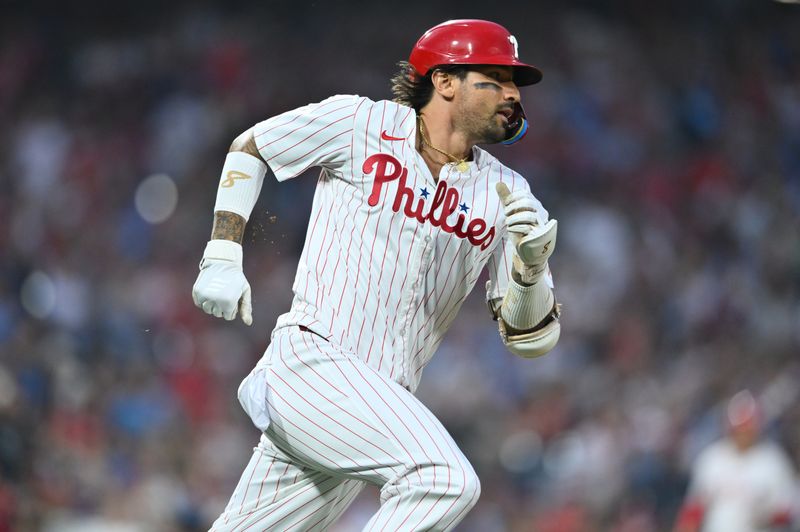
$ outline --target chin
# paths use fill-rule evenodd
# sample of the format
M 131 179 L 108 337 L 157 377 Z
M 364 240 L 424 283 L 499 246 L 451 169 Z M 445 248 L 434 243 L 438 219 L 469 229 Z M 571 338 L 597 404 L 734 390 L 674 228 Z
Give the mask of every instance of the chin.
M 482 143 L 487 144 L 492 144 L 499 143 L 505 140 L 507 133 L 505 127 L 495 127 L 487 129 L 484 133 Z

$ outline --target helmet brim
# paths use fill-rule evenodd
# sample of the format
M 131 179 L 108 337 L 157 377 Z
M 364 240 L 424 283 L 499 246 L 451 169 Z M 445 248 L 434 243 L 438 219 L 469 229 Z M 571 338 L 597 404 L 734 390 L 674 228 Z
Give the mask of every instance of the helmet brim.
M 490 65 L 511 66 L 513 69 L 513 82 L 519 87 L 532 85 L 538 83 L 542 80 L 543 76 L 542 72 L 536 67 L 516 60 L 510 61 L 506 58 L 501 57 L 497 58 L 487 58 L 479 64 L 482 65 Z M 442 63 L 448 65 L 459 65 L 468 66 L 473 65 L 477 66 L 479 63 L 465 63 L 459 60 L 454 60 L 450 62 Z M 428 74 L 433 70 L 442 65 L 437 65 L 428 70 L 424 75 Z
M 518 86 L 526 86 L 536 84 L 542 80 L 543 76 L 542 72 L 536 67 L 522 63 L 513 64 L 513 81 Z

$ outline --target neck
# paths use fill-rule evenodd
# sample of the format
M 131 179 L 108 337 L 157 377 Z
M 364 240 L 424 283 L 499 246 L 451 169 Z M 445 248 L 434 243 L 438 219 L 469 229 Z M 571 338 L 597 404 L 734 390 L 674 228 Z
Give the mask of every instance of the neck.
M 444 164 L 470 158 L 474 144 L 461 133 L 454 129 L 452 117 L 433 106 L 429 105 L 420 111 L 419 119 L 422 123 L 421 127 L 426 135 L 427 139 L 420 139 L 423 149 L 419 150 L 424 154 L 426 150 L 434 153 L 431 154 L 436 161 L 441 160 Z M 423 140 L 427 140 L 429 146 L 425 146 Z M 450 157 L 436 151 L 446 152 Z M 421 134 L 418 127 L 418 137 Z

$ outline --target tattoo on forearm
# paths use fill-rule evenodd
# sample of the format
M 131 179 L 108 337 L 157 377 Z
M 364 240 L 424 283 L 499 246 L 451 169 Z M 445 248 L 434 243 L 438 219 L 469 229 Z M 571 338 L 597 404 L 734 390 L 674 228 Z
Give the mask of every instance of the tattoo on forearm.
M 213 225 L 211 239 L 219 239 L 230 240 L 242 244 L 246 223 L 244 218 L 237 214 L 225 211 L 216 211 L 214 217 L 214 223 Z

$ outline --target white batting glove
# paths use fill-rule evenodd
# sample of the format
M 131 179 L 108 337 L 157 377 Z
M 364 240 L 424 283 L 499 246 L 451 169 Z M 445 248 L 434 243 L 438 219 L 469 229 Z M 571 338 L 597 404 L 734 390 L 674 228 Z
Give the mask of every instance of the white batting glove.
M 249 326 L 252 322 L 251 288 L 243 273 L 242 262 L 242 247 L 239 243 L 227 240 L 212 240 L 207 243 L 200 265 L 200 272 L 192 290 L 193 302 L 206 313 L 232 321 L 240 311 L 243 323 Z
M 501 182 L 496 184 L 496 190 L 504 208 L 508 233 L 516 248 L 516 252 L 513 259 L 514 269 L 518 272 L 523 283 L 530 285 L 536 284 L 540 280 L 546 269 L 547 263 L 555 248 L 557 231 L 557 220 L 552 219 L 541 226 L 536 215 L 537 204 L 532 194 L 527 190 L 522 189 L 515 192 L 510 192 L 506 184 Z

